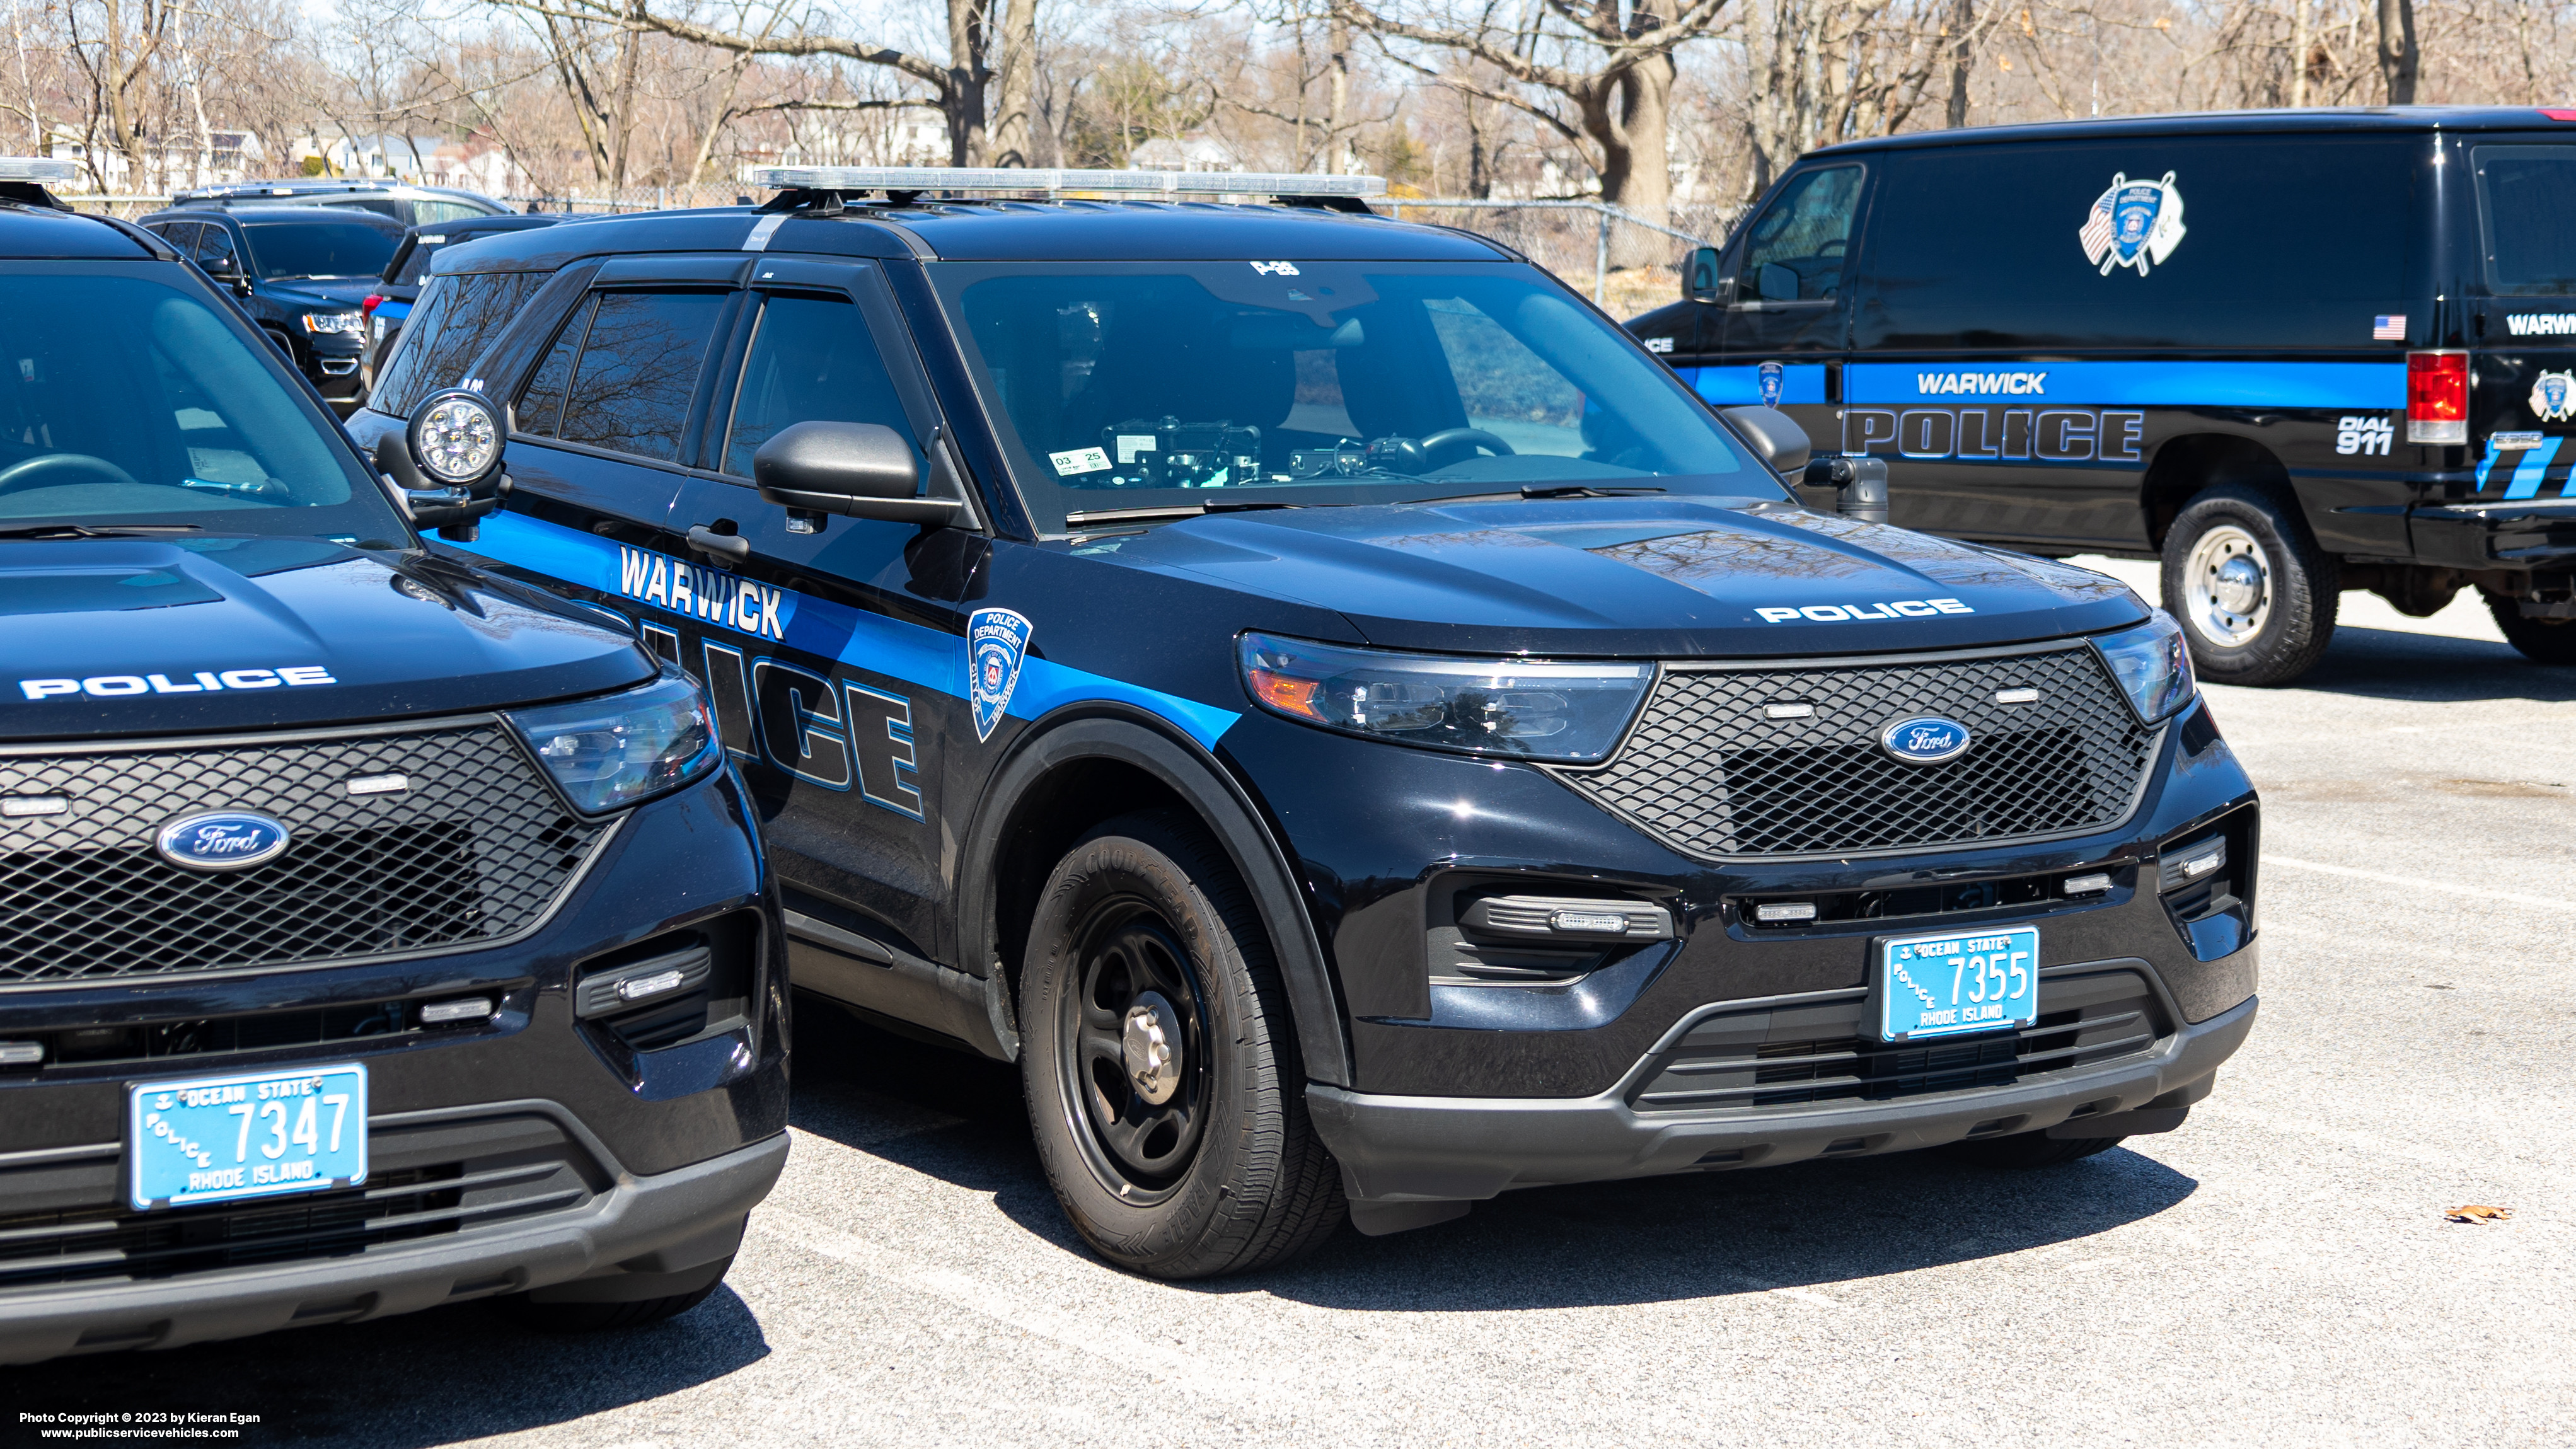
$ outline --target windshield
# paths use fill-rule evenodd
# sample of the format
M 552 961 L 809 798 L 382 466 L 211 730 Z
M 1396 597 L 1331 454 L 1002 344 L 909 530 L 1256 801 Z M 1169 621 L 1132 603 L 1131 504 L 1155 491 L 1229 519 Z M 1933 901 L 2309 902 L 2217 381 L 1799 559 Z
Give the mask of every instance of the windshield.
M 409 536 L 388 500 L 335 440 L 328 420 L 282 378 L 265 351 L 195 296 L 147 276 L 62 268 L 0 268 L 0 533 L 47 521 L 109 527 L 141 523 L 190 524 L 206 531 L 401 541 Z
M 1182 514 L 1202 506 L 1364 503 L 1596 489 L 1781 500 L 1779 485 L 1742 455 L 1707 409 L 1623 335 L 1529 267 L 1240 261 L 1101 265 L 942 265 L 933 269 L 988 392 L 1011 427 L 1014 471 L 1041 529 L 1051 532 L 1140 508 Z
M 254 223 L 246 225 L 257 273 L 262 279 L 380 277 L 402 237 L 401 228 L 389 222 L 376 222 L 352 216 L 347 219 Z

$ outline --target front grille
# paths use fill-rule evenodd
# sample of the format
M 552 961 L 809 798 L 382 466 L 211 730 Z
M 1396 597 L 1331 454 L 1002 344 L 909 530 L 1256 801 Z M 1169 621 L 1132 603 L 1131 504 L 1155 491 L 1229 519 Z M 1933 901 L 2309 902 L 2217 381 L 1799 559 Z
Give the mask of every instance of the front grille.
M 1785 1007 L 1715 1009 L 1702 1018 L 1646 1072 L 1628 1100 L 1639 1111 L 1753 1112 L 1819 1102 L 1887 1100 L 2024 1083 L 2082 1070 L 2151 1049 L 2164 1032 L 2161 1010 L 2145 980 L 2132 970 L 2042 979 L 2038 1018 L 2029 1028 L 1954 1039 L 1892 1044 L 1875 1040 L 1865 993 Z
M 572 816 L 497 722 L 408 731 L 0 756 L 0 795 L 66 798 L 67 813 L 0 820 L 0 984 L 122 978 L 318 962 L 504 939 L 537 924 L 605 829 Z M 152 848 L 156 832 L 169 821 L 218 808 L 259 811 L 286 824 L 292 841 L 282 857 L 236 873 L 206 873 L 173 866 Z M 408 790 L 352 796 L 353 777 L 404 775 Z
M 1691 855 L 1720 858 L 1842 854 L 2017 840 L 2108 827 L 2131 812 L 2153 753 L 2157 732 L 2140 724 L 2093 649 L 2079 645 L 2032 653 L 1883 664 L 1784 665 L 1755 669 L 1667 668 L 1619 755 L 1598 769 L 1561 772 L 1571 784 L 1629 821 Z M 1942 715 L 1968 726 L 1972 742 L 1964 756 L 1929 766 L 1894 759 L 1879 746 L 1882 729 L 1917 713 Z M 1806 718 L 1768 719 L 1767 705 L 1810 705 Z M 2037 689 L 2035 703 L 1998 704 L 1999 691 Z

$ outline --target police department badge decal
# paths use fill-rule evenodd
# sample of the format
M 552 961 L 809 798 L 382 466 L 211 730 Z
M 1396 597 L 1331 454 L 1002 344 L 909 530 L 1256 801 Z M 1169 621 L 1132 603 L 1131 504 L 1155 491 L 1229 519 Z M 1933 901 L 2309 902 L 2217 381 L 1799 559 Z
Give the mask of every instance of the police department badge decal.
M 1757 375 L 1762 406 L 1775 408 L 1779 406 L 1783 392 L 1784 366 L 1776 361 L 1766 361 L 1759 366 Z
M 2132 266 L 2141 277 L 2148 274 L 2151 262 L 2161 265 L 2184 237 L 2183 202 L 2170 171 L 2159 181 L 2131 181 L 2122 173 L 2116 173 L 2109 188 L 2097 198 L 2078 236 L 2089 261 L 2098 265 L 2101 275 L 2107 276 L 2115 267 Z
M 2539 420 L 2547 422 L 2565 421 L 2576 414 L 2576 370 L 2544 371 L 2539 374 L 2528 399 L 2531 410 Z
M 1021 615 L 1006 609 L 986 609 L 973 612 L 968 621 L 969 698 L 979 741 L 987 741 L 999 723 L 1019 680 L 1033 625 Z

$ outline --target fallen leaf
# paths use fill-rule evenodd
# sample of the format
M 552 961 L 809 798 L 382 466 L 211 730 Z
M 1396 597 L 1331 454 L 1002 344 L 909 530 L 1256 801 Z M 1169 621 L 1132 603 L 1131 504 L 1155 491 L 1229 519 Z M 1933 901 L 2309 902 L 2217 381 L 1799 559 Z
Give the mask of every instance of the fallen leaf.
M 2446 1220 L 2457 1223 L 2475 1224 L 2508 1220 L 2514 1215 L 2510 1208 L 2473 1204 L 2450 1207 L 2444 1213 Z

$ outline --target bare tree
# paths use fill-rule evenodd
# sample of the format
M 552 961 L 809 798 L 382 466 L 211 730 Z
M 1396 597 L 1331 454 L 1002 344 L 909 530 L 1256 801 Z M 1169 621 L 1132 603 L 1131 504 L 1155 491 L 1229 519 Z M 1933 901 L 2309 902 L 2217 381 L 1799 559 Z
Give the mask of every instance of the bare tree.
M 2378 62 L 2384 84 L 2386 101 L 2390 105 L 2414 104 L 2419 68 L 2419 59 L 2413 0 L 2378 0 Z

